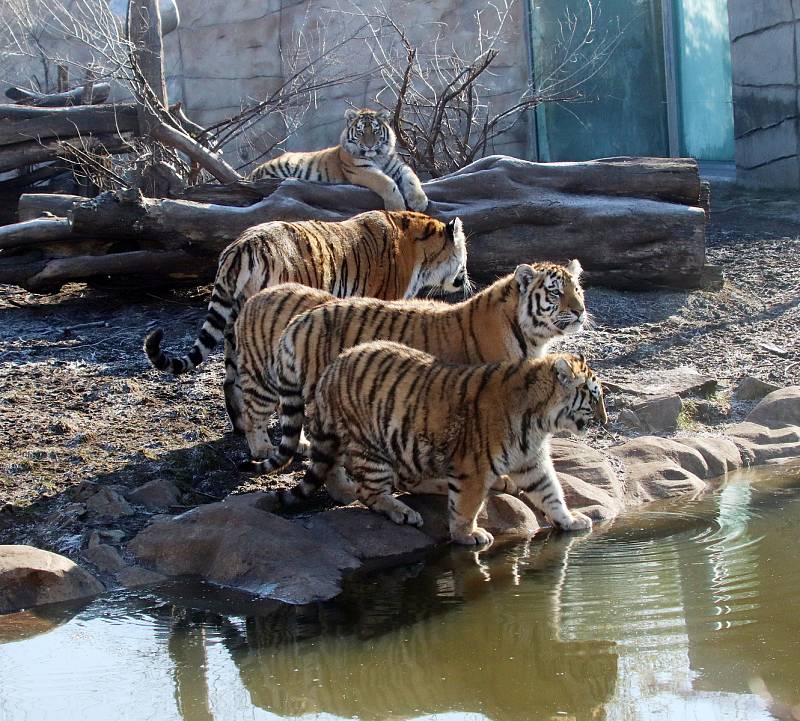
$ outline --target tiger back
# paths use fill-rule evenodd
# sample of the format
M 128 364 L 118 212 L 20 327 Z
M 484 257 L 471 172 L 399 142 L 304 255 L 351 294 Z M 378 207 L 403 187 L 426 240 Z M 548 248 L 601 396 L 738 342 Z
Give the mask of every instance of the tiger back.
M 274 347 L 274 339 L 250 339 L 245 332 L 236 332 L 240 345 L 263 349 L 262 355 L 250 349 L 249 357 L 240 356 L 245 430 L 253 457 L 268 459 L 248 466 L 252 471 L 269 472 L 285 466 L 299 447 L 307 400 L 312 400 L 317 379 L 339 353 L 364 341 L 390 339 L 423 350 L 441 359 L 461 363 L 482 363 L 543 355 L 549 343 L 557 337 L 579 332 L 587 318 L 579 278 L 582 269 L 577 259 L 564 266 L 548 263 L 524 264 L 474 297 L 455 305 L 431 301 L 378 302 L 367 299 L 350 299 L 332 302 L 297 316 L 287 327 L 273 357 L 267 352 Z M 278 450 L 274 452 L 265 428 L 276 400 L 280 400 L 282 437 Z M 279 292 L 263 295 L 258 313 L 266 317 L 271 313 L 263 304 L 278 305 L 281 301 Z M 273 382 L 264 383 L 262 368 L 272 368 Z M 347 500 L 330 484 L 329 490 L 338 500 Z
M 492 542 L 491 534 L 476 526 L 476 517 L 490 489 L 500 487 L 508 491 L 521 492 L 559 528 L 569 530 L 591 529 L 592 521 L 584 514 L 570 512 L 550 457 L 549 438 L 555 432 L 583 433 L 593 419 L 607 422 L 601 384 L 582 358 L 558 353 L 536 359 L 465 366 L 442 362 L 429 354 L 396 343 L 379 341 L 359 345 L 343 353 L 324 371 L 317 385 L 311 439 L 311 464 L 302 482 L 284 494 L 304 498 L 324 483 L 335 468 L 344 467 L 354 476 L 357 498 L 371 509 L 385 514 L 396 523 L 422 526 L 421 515 L 391 494 L 394 488 L 414 492 L 417 484 L 433 477 L 447 479 L 450 535 L 455 542 L 469 544 Z
M 387 111 L 359 110 L 348 109 L 345 114 L 346 123 L 337 146 L 310 152 L 288 152 L 257 167 L 248 176 L 249 181 L 265 178 L 293 178 L 313 182 L 354 184 L 369 188 L 382 197 L 386 210 L 427 210 L 428 200 L 415 173 L 395 152 L 396 136 L 390 125 L 391 116 Z
M 458 217 L 447 224 L 417 212 L 370 211 L 341 222 L 304 221 L 300 222 L 271 222 L 249 228 L 222 252 L 205 322 L 191 349 L 183 357 L 174 357 L 162 350 L 163 331 L 158 328 L 145 339 L 144 350 L 154 368 L 177 375 L 198 367 L 224 336 L 226 373 L 224 385 L 227 408 L 235 429 L 242 430 L 241 399 L 235 353 L 234 324 L 245 301 L 264 288 L 286 282 L 294 282 L 328 292 L 337 297 L 368 296 L 384 299 L 410 298 L 426 285 L 452 292 L 463 288 L 466 277 L 466 247 L 462 224 Z

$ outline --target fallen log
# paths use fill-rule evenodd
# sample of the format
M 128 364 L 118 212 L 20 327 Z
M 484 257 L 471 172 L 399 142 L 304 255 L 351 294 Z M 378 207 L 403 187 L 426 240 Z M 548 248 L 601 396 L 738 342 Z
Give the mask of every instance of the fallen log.
M 469 237 L 470 272 L 477 280 L 489 280 L 512 270 L 520 261 L 581 259 L 590 283 L 622 288 L 699 287 L 704 281 L 706 212 L 700 206 L 701 187 L 696 162 L 684 159 L 612 159 L 579 163 L 536 164 L 499 155 L 480 160 L 456 173 L 423 184 L 431 202 L 428 213 L 442 219 L 461 217 Z M 136 191 L 121 191 L 70 203 L 71 230 L 78 236 L 126 240 L 126 249 L 148 246 L 149 251 L 190 252 L 184 270 L 198 278 L 212 276 L 219 251 L 249 226 L 272 220 L 340 220 L 360 211 L 381 208 L 380 198 L 367 189 L 343 185 L 320 185 L 288 179 L 263 199 L 244 208 L 187 201 L 145 199 Z M 136 268 L 159 277 L 161 271 L 154 257 L 150 267 L 144 257 Z M 62 269 L 57 275 L 39 275 L 33 285 L 43 278 L 68 280 Z M 35 290 L 28 275 L 21 285 Z M 51 207 L 65 202 L 62 195 Z M 80 244 L 70 244 L 78 255 Z M 240 182 L 231 188 L 249 187 Z
M 85 94 L 85 86 L 79 86 L 70 90 L 56 93 L 44 93 L 37 91 L 15 87 L 8 88 L 5 93 L 6 97 L 20 104 L 42 107 L 54 107 L 77 106 L 83 104 L 87 96 L 94 105 L 105 102 L 109 97 L 111 88 L 109 83 L 91 83 L 91 94 Z
M 0 147 L 0 172 L 35 164 L 56 158 L 64 154 L 66 144 L 72 144 L 87 151 L 115 153 L 129 152 L 132 136 L 129 134 L 120 135 L 108 134 L 106 135 L 94 135 L 86 137 L 69 137 L 61 139 L 52 138 L 39 141 L 28 141 Z
M 67 238 L 74 237 L 72 233 L 69 220 L 65 218 L 41 218 L 11 225 L 0 227 L 0 249 L 17 248 L 46 243 Z
M 53 138 L 70 138 L 95 134 L 103 135 L 125 133 L 138 134 L 139 130 L 136 106 L 132 103 L 121 104 L 97 105 L 60 108 L 44 108 L 13 105 L 0 105 L 0 146 L 4 146 Z

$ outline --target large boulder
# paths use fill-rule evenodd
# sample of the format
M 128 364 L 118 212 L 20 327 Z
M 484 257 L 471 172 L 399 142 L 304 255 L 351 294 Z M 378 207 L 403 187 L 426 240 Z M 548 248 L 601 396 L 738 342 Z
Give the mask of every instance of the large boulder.
M 631 496 L 638 503 L 685 494 L 697 495 L 706 489 L 706 484 L 697 476 L 667 459 L 632 464 L 628 469 L 628 480 Z
M 743 401 L 747 401 L 760 400 L 770 393 L 779 389 L 781 387 L 771 382 L 766 382 L 752 376 L 746 376 L 740 380 L 733 394 L 735 399 Z
M 726 428 L 727 434 L 750 464 L 756 465 L 766 463 L 778 459 L 800 457 L 800 426 L 786 426 L 774 428 L 747 421 L 742 423 L 732 425 Z
M 295 604 L 302 604 L 331 598 L 339 594 L 343 571 L 361 566 L 360 560 L 340 544 L 334 545 L 320 541 L 312 532 L 301 525 L 242 502 L 220 502 L 199 507 L 176 517 L 158 521 L 145 528 L 127 546 L 142 565 L 166 576 L 196 575 L 213 583 L 236 588 L 258 595 Z
M 800 426 L 800 386 L 790 386 L 772 392 L 762 399 L 746 418 L 748 422 L 765 426 L 769 428 L 777 429 L 787 425 Z
M 559 475 L 564 474 L 578 479 L 605 492 L 610 498 L 621 502 L 624 497 L 624 486 L 614 467 L 607 457 L 585 443 L 572 439 L 553 438 L 551 442 L 551 454 L 554 466 Z
M 61 555 L 24 545 L 0 545 L 0 613 L 46 604 L 69 601 L 99 594 L 105 590 L 103 585 L 89 573 Z
M 676 393 L 651 398 L 635 404 L 629 409 L 635 416 L 641 429 L 647 432 L 654 433 L 673 431 L 677 428 L 678 418 L 683 407 L 681 397 Z
M 708 468 L 708 474 L 705 478 L 714 478 L 722 476 L 728 472 L 741 468 L 743 461 L 738 447 L 731 439 L 719 436 L 682 436 L 673 439 L 681 444 L 695 450 L 703 456 Z

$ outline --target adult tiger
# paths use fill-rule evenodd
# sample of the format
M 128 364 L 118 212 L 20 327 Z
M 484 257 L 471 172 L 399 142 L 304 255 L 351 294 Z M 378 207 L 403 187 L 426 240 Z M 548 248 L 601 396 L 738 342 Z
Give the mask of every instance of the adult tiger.
M 179 375 L 200 365 L 221 339 L 225 338 L 225 392 L 226 406 L 235 429 L 244 430 L 241 421 L 241 400 L 235 356 L 234 324 L 245 301 L 263 288 L 291 281 L 326 291 L 337 297 L 368 296 L 387 300 L 413 297 L 422 287 L 430 286 L 453 292 L 468 286 L 465 239 L 460 218 L 444 223 L 421 213 L 411 212 L 370 211 L 341 222 L 270 222 L 250 228 L 222 252 L 206 319 L 192 348 L 182 357 L 171 356 L 160 348 L 164 330 L 158 328 L 145 338 L 144 349 L 151 364 L 157 369 Z
M 466 544 L 491 543 L 492 535 L 476 525 L 476 517 L 490 489 L 522 492 L 558 527 L 565 530 L 590 529 L 593 522 L 583 514 L 569 511 L 550 456 L 549 437 L 556 431 L 583 433 L 592 419 L 607 422 L 601 384 L 582 358 L 561 353 L 536 359 L 478 365 L 459 365 L 438 361 L 434 356 L 393 342 L 379 341 L 358 345 L 339 356 L 322 374 L 315 391 L 315 410 L 311 422 L 311 464 L 302 482 L 290 491 L 280 492 L 284 500 L 304 498 L 325 482 L 334 468 L 344 467 L 354 475 L 356 497 L 371 509 L 384 513 L 395 523 L 422 526 L 422 516 L 391 494 L 394 488 L 414 492 L 418 484 L 427 491 L 429 478 L 447 479 L 450 536 L 454 542 Z
M 348 183 L 367 187 L 382 197 L 386 210 L 402 210 L 407 207 L 412 210 L 423 211 L 428 207 L 428 199 L 415 172 L 395 153 L 396 137 L 390 125 L 390 114 L 385 111 L 347 109 L 345 114 L 346 125 L 341 135 L 339 145 L 321 150 L 309 152 L 288 152 L 258 166 L 247 176 L 251 180 L 266 178 L 295 178 L 313 182 Z
M 430 301 L 410 301 L 382 303 L 366 298 L 326 302 L 317 295 L 280 286 L 260 293 L 247 302 L 237 323 L 238 360 L 243 394 L 243 423 L 253 457 L 267 459 L 250 465 L 249 469 L 266 473 L 284 466 L 298 449 L 306 401 L 313 399 L 314 386 L 327 365 L 344 350 L 369 340 L 394 340 L 430 353 L 443 360 L 462 363 L 481 363 L 541 356 L 552 339 L 580 331 L 587 316 L 579 277 L 582 269 L 577 259 L 564 266 L 548 263 L 524 264 L 474 297 L 455 305 Z M 301 293 L 308 298 L 306 305 L 314 308 L 296 316 L 277 341 L 281 326 L 270 321 L 288 301 L 299 305 Z M 278 451 L 274 451 L 267 431 L 267 421 L 275 406 L 280 398 L 282 438 Z M 331 482 L 328 489 L 338 500 L 347 500 Z

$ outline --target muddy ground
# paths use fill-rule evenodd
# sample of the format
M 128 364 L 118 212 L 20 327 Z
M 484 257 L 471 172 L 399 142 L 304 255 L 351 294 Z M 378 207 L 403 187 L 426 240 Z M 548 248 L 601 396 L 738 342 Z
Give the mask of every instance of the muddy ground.
M 230 434 L 221 393 L 222 361 L 218 352 L 197 372 L 174 379 L 151 370 L 140 348 L 143 335 L 157 324 L 165 328 L 168 349 L 188 348 L 200 326 L 210 288 L 136 294 L 69 285 L 56 295 L 36 296 L 14 287 L 0 286 L 0 543 L 30 543 L 66 553 L 65 543 L 83 543 L 80 527 L 53 534 L 53 518 L 62 525 L 70 488 L 86 480 L 132 488 L 152 479 L 169 478 L 184 492 L 176 510 L 223 497 L 228 493 L 287 484 L 294 475 L 255 479 L 236 471 L 247 452 L 243 438 Z M 797 384 L 800 377 L 800 202 L 788 195 L 758 195 L 715 189 L 708 239 L 708 261 L 722 268 L 726 281 L 720 291 L 624 293 L 598 288 L 587 291 L 587 304 L 594 317 L 594 328 L 564 346 L 584 352 L 605 380 L 656 379 L 660 369 L 690 365 L 720 380 L 720 388 L 702 417 L 683 418 L 694 428 L 737 419 L 748 409 L 730 401 L 731 388 L 747 374 L 780 385 Z M 618 440 L 627 430 L 614 422 L 592 440 L 603 446 Z M 132 533 L 148 519 L 141 514 L 125 519 L 125 533 Z

